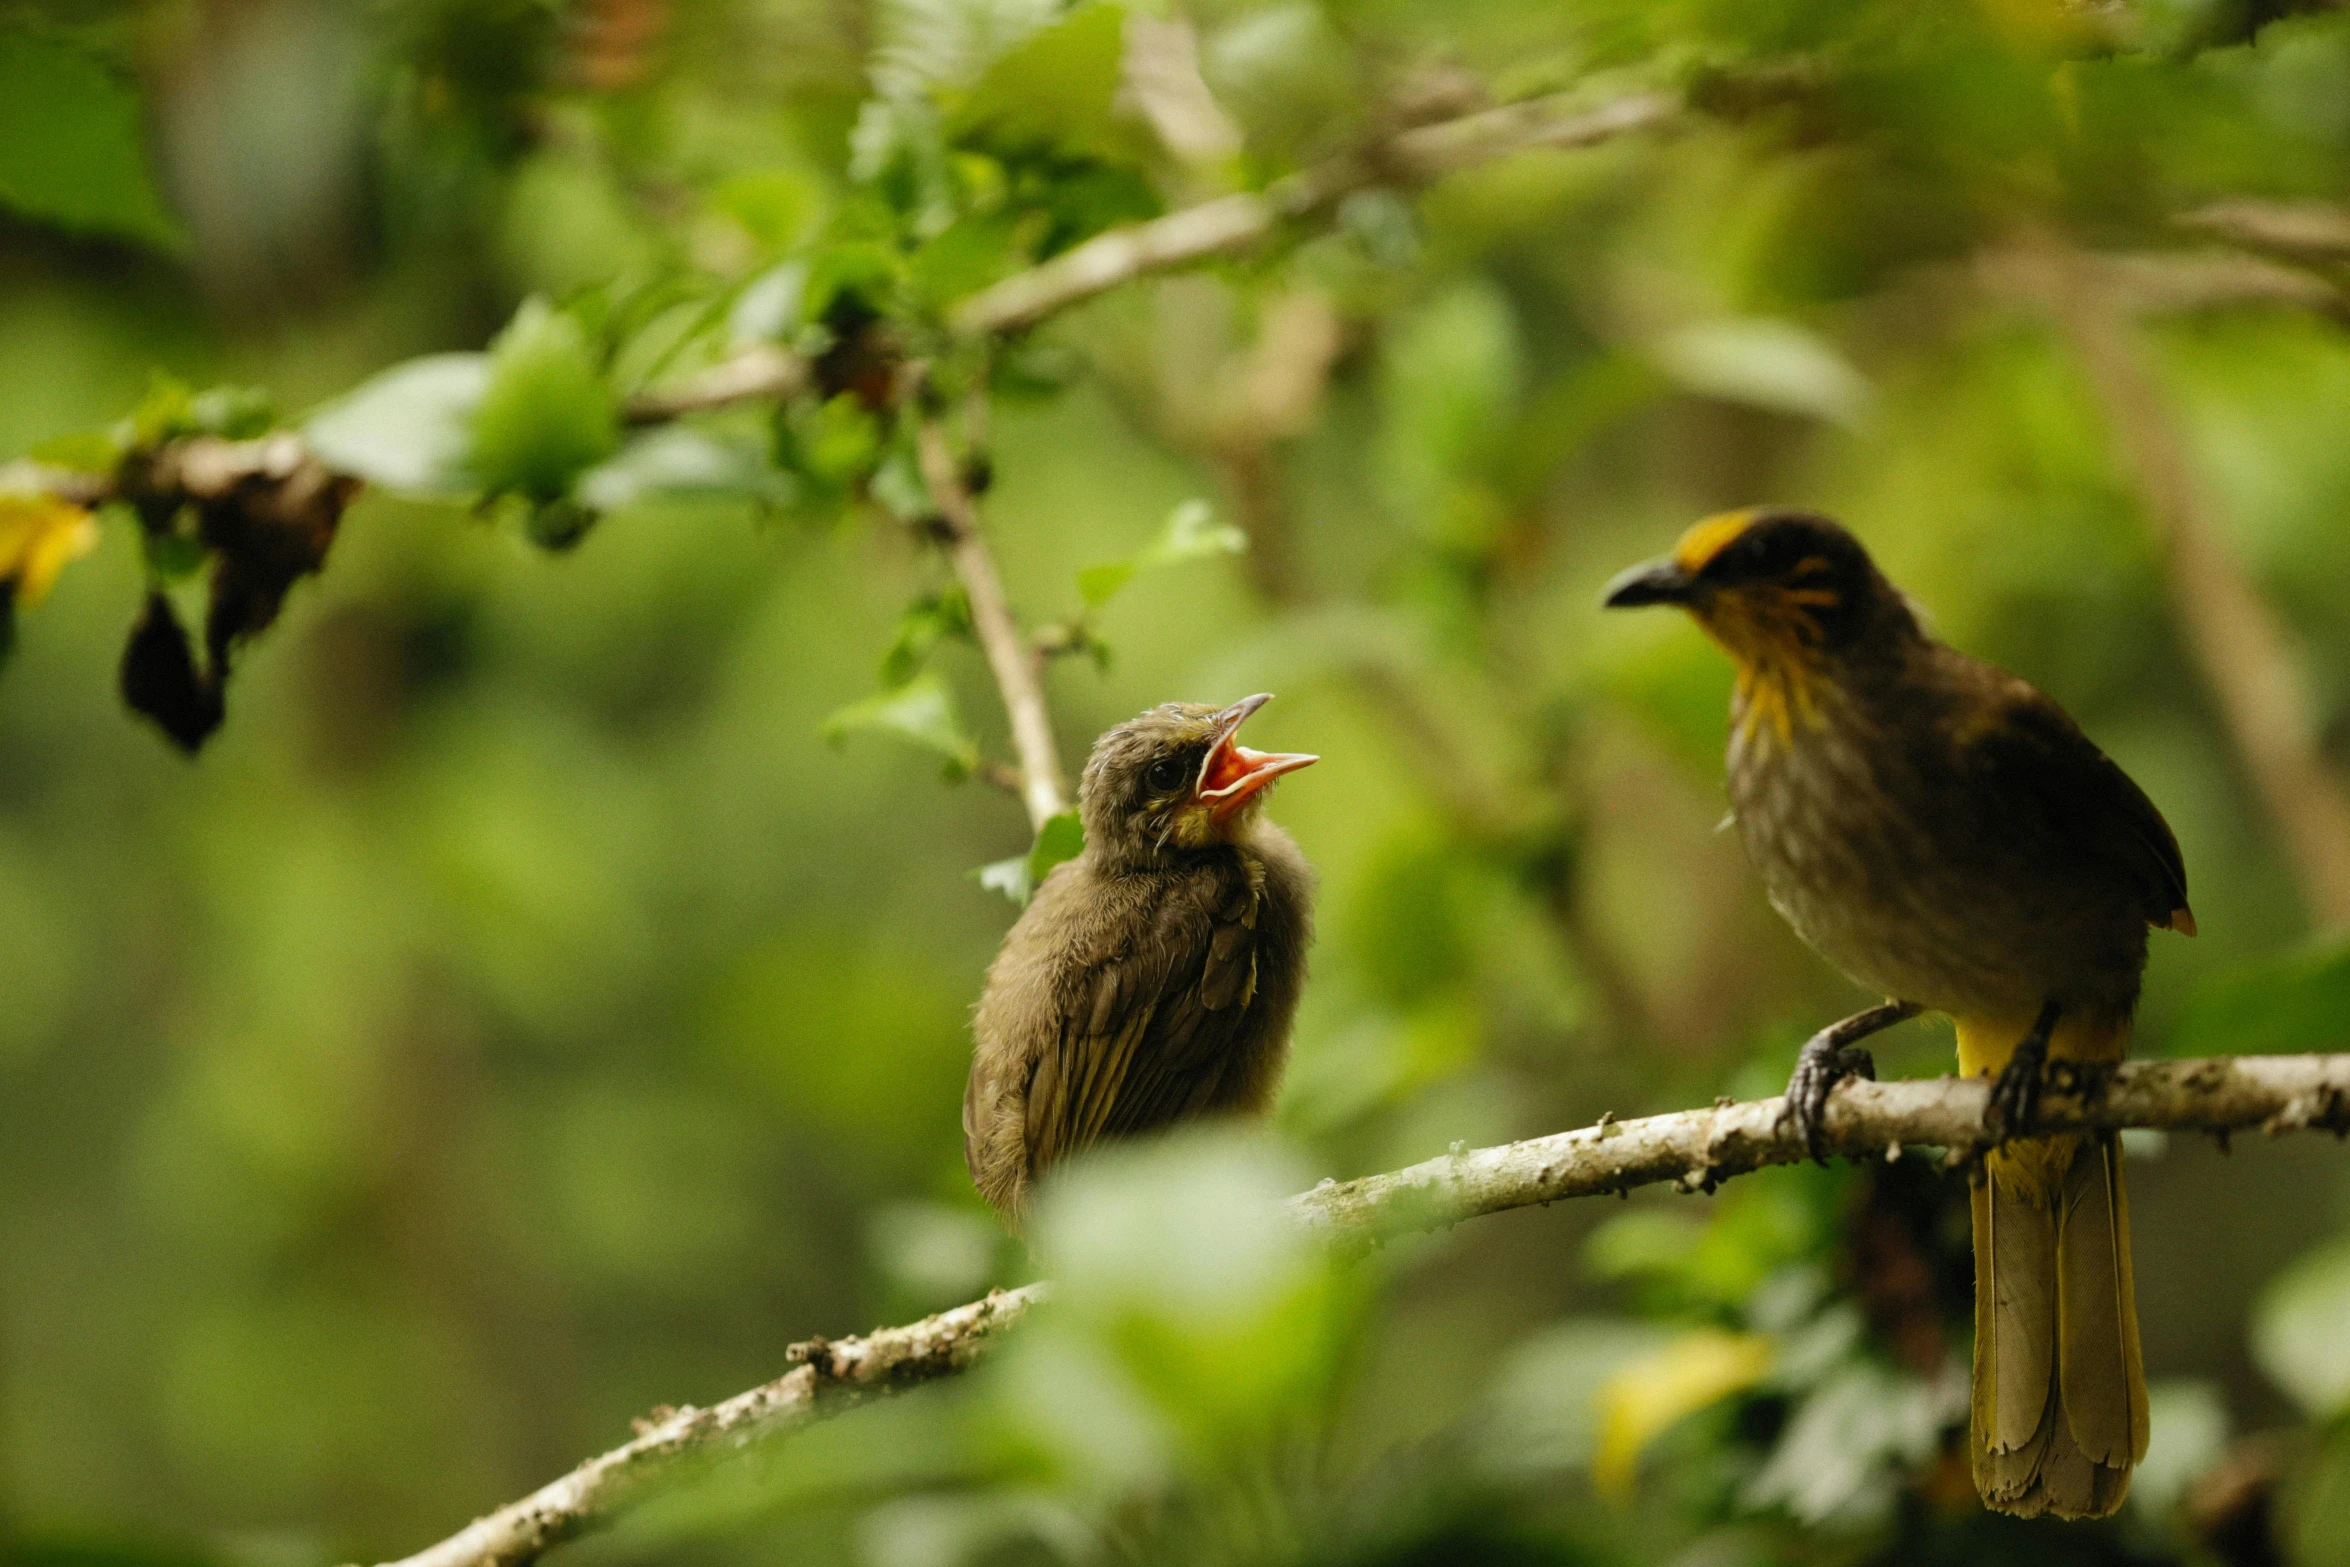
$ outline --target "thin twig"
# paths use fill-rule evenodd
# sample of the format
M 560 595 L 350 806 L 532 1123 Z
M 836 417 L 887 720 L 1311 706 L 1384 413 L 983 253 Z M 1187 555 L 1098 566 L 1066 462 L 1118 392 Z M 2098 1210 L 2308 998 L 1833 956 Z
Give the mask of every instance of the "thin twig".
M 1318 164 L 1276 181 L 1261 193 L 1237 193 L 1188 207 L 1146 223 L 1109 230 L 1026 272 L 1005 279 L 958 305 L 950 317 L 955 330 L 969 336 L 1013 331 L 1140 276 L 1251 248 L 1283 221 L 1305 216 L 1375 183 L 1419 184 L 1463 167 L 1532 148 L 1585 146 L 1662 124 L 1678 112 L 1678 101 L 1663 93 L 1641 93 L 1592 109 L 1576 94 L 1558 94 L 1403 132 L 1368 153 Z
M 2181 226 L 2215 234 L 2239 244 L 2311 261 L 2350 261 L 2350 208 L 2326 202 L 2285 202 L 2240 198 L 2217 202 L 2179 216 L 2175 221 Z
M 2238 251 L 2206 250 L 2190 252 L 2111 252 L 2098 257 L 2113 304 L 2126 315 L 2149 316 L 2252 306 L 2265 306 L 2350 320 L 2350 295 L 2314 271 Z
M 529 1496 L 477 1519 L 465 1529 L 402 1561 L 397 1567 L 502 1567 L 531 1561 L 550 1547 L 603 1526 L 688 1465 L 715 1459 L 872 1397 L 896 1392 L 965 1368 L 1044 1296 L 1043 1284 L 1002 1292 L 909 1325 L 840 1341 L 812 1340 L 789 1351 L 796 1368 L 775 1380 L 711 1407 L 665 1411 L 645 1423 L 631 1442 L 587 1461 Z
M 636 1439 L 392 1567 L 519 1567 L 553 1545 L 603 1527 L 691 1463 L 717 1458 L 861 1401 L 964 1370 L 1045 1296 L 1039 1283 L 863 1338 L 794 1346 L 797 1370 L 713 1408 L 665 1413 Z M 1802 1137 L 1781 1119 L 1785 1101 L 1773 1098 L 1619 1122 L 1438 1158 L 1391 1173 L 1323 1184 L 1288 1201 L 1296 1218 L 1330 1242 L 1349 1249 L 1499 1211 L 1669 1182 L 1685 1192 L 1709 1191 L 1731 1176 L 1807 1158 Z M 2122 1065 L 2108 1078 L 2049 1085 L 2029 1133 L 2136 1126 L 2220 1134 L 2245 1129 L 2350 1133 L 2350 1054 L 2221 1058 Z M 1847 1083 L 1827 1103 L 1825 1142 L 1837 1154 L 1874 1159 L 1894 1148 L 1941 1147 L 1961 1159 L 1980 1148 L 1988 1082 L 1944 1077 L 1916 1081 Z
M 82 507 L 94 507 L 114 498 L 114 483 L 110 475 L 60 467 L 29 460 L 0 463 L 0 495 L 23 496 L 46 495 Z
M 641 426 L 669 422 L 690 414 L 750 402 L 786 400 L 804 390 L 810 381 L 810 365 L 804 357 L 773 343 L 757 343 L 740 350 L 706 370 L 673 384 L 650 387 L 631 396 L 623 406 L 623 419 L 630 425 Z
M 223 500 L 248 484 L 313 488 L 335 482 L 355 482 L 326 468 L 293 430 L 281 430 L 256 439 L 234 440 L 212 436 L 185 437 L 133 452 L 111 472 L 100 473 L 60 468 L 28 460 L 0 465 L 0 494 L 44 493 L 89 508 L 119 499 L 171 496 L 198 502 Z
M 1025 803 L 1025 788 L 1023 776 L 1018 768 L 993 758 L 983 758 L 978 764 L 975 774 L 981 781 Z
M 1068 808 L 1065 782 L 1043 687 L 1042 659 L 1013 617 L 974 502 L 942 426 L 934 416 L 923 415 L 917 427 L 918 454 L 924 481 L 938 510 L 949 557 L 968 599 L 973 631 L 986 656 L 1006 710 L 1021 780 L 1021 793 L 1034 830 Z

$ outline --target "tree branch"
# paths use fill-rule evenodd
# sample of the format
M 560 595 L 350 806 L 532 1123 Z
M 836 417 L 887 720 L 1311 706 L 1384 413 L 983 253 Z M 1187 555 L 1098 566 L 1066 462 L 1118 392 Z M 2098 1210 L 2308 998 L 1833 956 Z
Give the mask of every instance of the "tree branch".
M 1530 148 L 1584 146 L 1663 123 L 1679 111 L 1678 101 L 1664 94 L 1637 94 L 1591 109 L 1581 108 L 1575 94 L 1558 94 L 1403 131 L 1364 153 L 1320 164 L 1282 179 L 1264 191 L 1212 199 L 1145 224 L 1112 230 L 969 298 L 952 313 L 956 330 L 968 335 L 1008 332 L 1136 277 L 1253 245 L 1284 219 L 1307 215 L 1375 182 L 1422 184 L 1447 172 Z M 803 357 L 777 344 L 753 344 L 700 373 L 634 393 L 622 406 L 623 422 L 642 427 L 745 402 L 783 400 L 806 390 L 811 367 Z M 148 455 L 154 460 L 212 472 L 223 483 L 286 463 L 295 432 L 281 431 L 255 442 L 199 436 L 170 441 Z M 89 507 L 120 498 L 120 476 L 84 473 L 33 462 L 0 463 L 0 493 L 45 493 Z
M 972 497 L 958 461 L 937 418 L 925 414 L 917 427 L 918 454 L 924 481 L 936 506 L 950 560 L 968 598 L 973 630 L 987 658 L 1008 717 L 1021 783 L 1021 792 L 1033 830 L 1068 808 L 1066 786 L 1044 692 L 1041 656 L 1013 618 Z
M 2278 202 L 2247 197 L 2217 202 L 2178 216 L 2178 225 L 2212 233 L 2239 244 L 2314 262 L 2350 261 L 2350 208 L 2323 202 Z
M 581 1464 L 570 1473 L 401 1562 L 396 1567 L 500 1567 L 529 1562 L 551 1547 L 601 1527 L 689 1464 L 719 1457 L 869 1399 L 962 1370 L 1044 1296 L 1046 1286 L 1036 1284 L 1001 1292 L 913 1324 L 840 1341 L 810 1340 L 787 1351 L 795 1370 L 713 1407 L 657 1411 L 631 1442 Z
M 623 421 L 636 427 L 673 421 L 691 413 L 709 411 L 749 401 L 781 401 L 797 395 L 809 385 L 811 367 L 805 357 L 773 343 L 756 343 L 740 350 L 713 366 L 673 384 L 645 388 L 627 399 L 622 408 Z
M 1108 230 L 1025 272 L 1004 279 L 954 308 L 951 326 L 966 336 L 1011 332 L 1140 276 L 1253 247 L 1283 221 L 1302 217 L 1376 183 L 1422 184 L 1450 171 L 1531 148 L 1585 146 L 1662 124 L 1679 111 L 1676 98 L 1645 92 L 1588 110 L 1579 94 L 1558 94 L 1405 131 L 1366 152 L 1306 168 L 1273 183 L 1262 193 L 1237 193 L 1188 207 L 1146 223 Z
M 1637 1186 L 1670 1182 L 1683 1192 L 1709 1192 L 1725 1179 L 1772 1165 L 1801 1163 L 1808 1155 L 1792 1123 L 1781 1124 L 1784 1100 L 1776 1097 L 1597 1126 L 1426 1161 L 1404 1170 L 1321 1186 L 1290 1201 L 1301 1219 L 1332 1239 L 1360 1245 L 1399 1233 L 1442 1228 L 1471 1217 L 1565 1198 L 1620 1193 Z M 2312 1129 L 2350 1134 L 2350 1055 L 2309 1055 L 2131 1063 L 2066 1083 L 2051 1077 L 2031 1133 L 2136 1127 L 2224 1134 L 2254 1126 L 2270 1134 Z M 1893 1082 L 1849 1081 L 1828 1099 L 1824 1144 L 1830 1151 L 1858 1159 L 1896 1154 L 1902 1146 L 1941 1147 L 1955 1164 L 1982 1152 L 1989 1080 L 1945 1077 Z
M 1047 1294 L 1046 1284 L 1031 1284 L 901 1327 L 841 1341 L 812 1340 L 789 1350 L 793 1372 L 711 1408 L 661 1412 L 631 1441 L 393 1567 L 520 1567 L 553 1545 L 603 1527 L 691 1463 L 716 1459 L 858 1403 L 967 1369 Z M 1340 1247 L 1360 1248 L 1397 1234 L 1439 1229 L 1475 1216 L 1575 1197 L 1621 1194 L 1636 1186 L 1670 1183 L 1683 1192 L 1708 1192 L 1731 1176 L 1807 1158 L 1801 1135 L 1780 1121 L 1784 1100 L 1773 1098 L 1618 1122 L 1432 1159 L 1399 1171 L 1321 1185 L 1288 1201 L 1291 1212 L 1314 1232 Z M 2050 1081 L 2031 1132 L 2135 1127 L 2203 1132 L 2323 1130 L 2350 1135 L 2350 1053 L 2132 1063 L 2102 1074 Z M 1988 1081 L 1946 1077 L 1902 1082 L 1849 1082 L 1828 1100 L 1825 1140 L 1831 1150 L 1856 1158 L 1882 1157 L 1904 1146 L 1941 1146 L 1954 1164 L 1980 1151 Z
M 0 464 L 0 494 L 45 493 L 79 506 L 94 507 L 113 501 L 168 497 L 193 502 L 220 501 L 249 485 L 309 492 L 335 484 L 355 485 L 357 481 L 327 468 L 292 430 L 281 430 L 255 439 L 235 440 L 212 436 L 187 437 L 129 453 L 112 472 L 95 473 L 24 461 Z

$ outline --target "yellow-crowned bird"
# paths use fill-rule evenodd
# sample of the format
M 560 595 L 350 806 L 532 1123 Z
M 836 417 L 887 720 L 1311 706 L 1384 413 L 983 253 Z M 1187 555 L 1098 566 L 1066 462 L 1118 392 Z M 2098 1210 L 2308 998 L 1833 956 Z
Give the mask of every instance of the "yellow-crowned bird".
M 1667 558 L 1626 571 L 1607 591 L 1607 606 L 1680 605 L 1729 653 L 1737 667 L 1726 775 L 1739 835 L 1776 908 L 1812 947 L 1888 1002 L 1831 1026 L 1806 1043 L 1787 1091 L 1788 1108 L 1816 1156 L 1826 1097 L 1843 1076 L 1874 1074 L 1858 1039 L 1928 1008 L 1954 1018 L 1962 1073 L 1996 1073 L 1987 1128 L 1997 1137 L 2029 1123 L 2047 1060 L 2110 1063 L 2125 1054 L 2151 927 L 2194 933 L 2179 846 L 2154 804 L 2055 703 L 2023 681 L 1938 642 L 1849 532 L 1821 515 L 1757 508 L 1699 522 Z M 1991 1507 L 2021 1515 L 2100 1516 L 2118 1508 L 2148 1436 L 2123 1176 L 2116 1139 L 2103 1133 L 2006 1141 L 1989 1153 L 1972 1195 L 1976 1296 L 1971 1453 L 1977 1489 Z
M 1097 1143 L 1212 1114 L 1266 1110 L 1284 1064 L 1310 936 L 1311 871 L 1291 837 L 1260 814 L 1273 781 L 1317 760 L 1313 755 L 1258 752 L 1237 744 L 1240 725 L 1270 698 L 1258 694 L 1225 708 L 1166 703 L 1106 732 L 1092 749 L 1078 792 L 1086 845 L 1078 857 L 1053 869 L 1008 935 L 989 973 L 975 1016 L 975 1051 L 963 1112 L 967 1162 L 980 1192 L 1016 1230 L 1036 1179 L 1049 1167 Z

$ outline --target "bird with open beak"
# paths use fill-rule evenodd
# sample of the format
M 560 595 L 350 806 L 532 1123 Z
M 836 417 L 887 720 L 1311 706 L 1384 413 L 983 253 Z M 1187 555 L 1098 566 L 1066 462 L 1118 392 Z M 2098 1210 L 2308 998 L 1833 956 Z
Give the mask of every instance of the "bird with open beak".
M 978 1189 L 1015 1231 L 1042 1172 L 1096 1144 L 1219 1113 L 1262 1113 L 1273 1097 L 1286 1056 L 1310 935 L 1312 872 L 1291 837 L 1261 814 L 1274 782 L 1318 760 L 1312 755 L 1255 751 L 1238 743 L 1239 728 L 1271 697 L 1260 693 L 1224 708 L 1170 702 L 1107 731 L 1094 745 L 1079 786 L 1084 852 L 1053 870 L 1005 939 L 975 1012 L 975 1053 L 962 1111 L 967 1161 Z

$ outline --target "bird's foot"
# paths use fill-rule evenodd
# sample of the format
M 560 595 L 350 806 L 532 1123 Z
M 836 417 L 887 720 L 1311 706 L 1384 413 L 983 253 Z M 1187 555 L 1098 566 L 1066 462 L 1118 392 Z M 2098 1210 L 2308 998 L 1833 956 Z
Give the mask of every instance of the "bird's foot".
M 1838 1027 L 1833 1026 L 1814 1035 L 1803 1047 L 1786 1089 L 1779 1124 L 1793 1121 L 1813 1161 L 1825 1166 L 1827 1162 L 1824 1143 L 1826 1103 L 1836 1086 L 1850 1076 L 1875 1081 L 1873 1054 L 1863 1047 L 1838 1043 Z
M 2048 1065 L 2047 1054 L 2058 1007 L 2052 1002 L 2043 1010 L 2030 1032 L 2020 1041 L 1992 1084 L 1984 1116 L 1984 1129 L 1995 1142 L 2003 1142 L 2029 1124 L 2036 1114 Z

